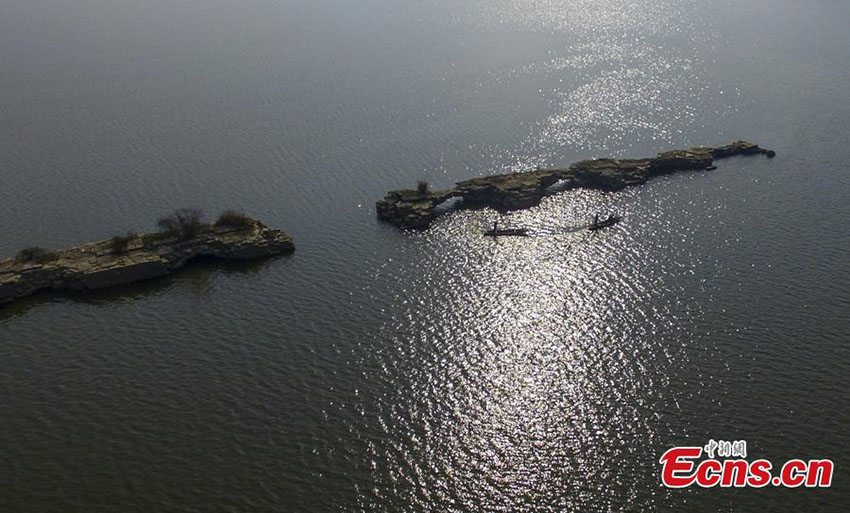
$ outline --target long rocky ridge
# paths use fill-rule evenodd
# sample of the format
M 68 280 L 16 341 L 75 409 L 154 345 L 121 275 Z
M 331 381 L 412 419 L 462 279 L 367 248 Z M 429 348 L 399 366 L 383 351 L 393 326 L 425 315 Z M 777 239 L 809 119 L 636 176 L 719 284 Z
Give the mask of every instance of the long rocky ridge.
M 19 257 L 0 260 L 0 307 L 43 290 L 78 291 L 101 289 L 164 276 L 200 257 L 230 260 L 251 260 L 289 253 L 295 249 L 292 238 L 282 231 L 270 228 L 259 221 L 251 219 L 243 226 L 228 226 L 205 224 L 190 238 L 160 233 L 155 233 L 132 237 L 117 253 L 114 242 L 109 240 L 87 244 L 35 258 L 23 259 Z
M 556 183 L 563 182 L 563 187 L 558 187 L 559 191 L 575 188 L 586 188 L 612 191 L 644 183 L 653 176 L 687 170 L 712 169 L 714 160 L 746 155 L 764 155 L 772 159 L 776 152 L 761 148 L 756 144 L 745 141 L 738 141 L 728 145 L 714 148 L 702 147 L 659 153 L 656 157 L 640 159 L 602 159 L 581 161 L 560 169 L 545 169 L 481 177 L 459 182 L 452 188 L 432 191 L 425 184 L 416 190 L 410 189 L 391 191 L 376 204 L 378 218 L 400 228 L 417 229 L 427 229 L 434 220 L 447 210 L 435 208 L 451 198 L 462 198 L 459 208 L 491 207 L 501 212 L 524 209 L 538 205 L 542 198 L 553 192 L 550 187 Z

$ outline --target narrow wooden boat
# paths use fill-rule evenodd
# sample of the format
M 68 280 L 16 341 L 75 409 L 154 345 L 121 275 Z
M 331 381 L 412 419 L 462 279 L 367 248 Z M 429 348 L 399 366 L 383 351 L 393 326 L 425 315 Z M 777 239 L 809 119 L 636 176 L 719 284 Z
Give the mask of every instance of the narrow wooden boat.
M 593 231 L 612 226 L 620 222 L 622 217 L 614 215 L 610 215 L 607 219 L 595 222 L 591 224 L 588 228 L 588 230 Z
M 528 229 L 524 228 L 517 228 L 515 229 L 500 229 L 494 230 L 492 229 L 484 232 L 485 236 L 495 237 L 504 236 L 528 236 Z

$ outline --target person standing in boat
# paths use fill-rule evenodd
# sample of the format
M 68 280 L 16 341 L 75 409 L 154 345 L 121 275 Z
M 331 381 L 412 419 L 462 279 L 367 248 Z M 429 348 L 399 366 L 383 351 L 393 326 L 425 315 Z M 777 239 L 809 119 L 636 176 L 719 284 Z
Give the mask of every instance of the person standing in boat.
M 497 232 L 498 228 L 498 221 L 494 221 L 493 226 L 493 230 L 494 236 Z
M 594 217 L 593 226 L 594 226 L 598 225 L 599 221 L 599 215 L 597 212 Z

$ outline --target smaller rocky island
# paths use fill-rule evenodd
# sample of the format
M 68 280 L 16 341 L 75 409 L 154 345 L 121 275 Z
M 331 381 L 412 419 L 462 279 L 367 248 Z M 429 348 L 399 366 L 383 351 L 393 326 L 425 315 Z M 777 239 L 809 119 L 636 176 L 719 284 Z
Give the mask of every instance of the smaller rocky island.
M 490 207 L 502 212 L 529 208 L 538 205 L 543 197 L 553 192 L 549 187 L 561 181 L 563 185 L 558 191 L 575 188 L 587 188 L 613 191 L 629 186 L 645 183 L 652 176 L 687 170 L 712 170 L 714 160 L 744 155 L 765 155 L 770 158 L 775 157 L 775 152 L 761 148 L 756 144 L 743 141 L 716 148 L 702 147 L 664 152 L 652 158 L 636 159 L 602 159 L 581 161 L 566 168 L 512 173 L 477 178 L 459 182 L 452 188 L 441 190 L 431 190 L 426 182 L 420 182 L 418 189 L 392 191 L 376 204 L 378 218 L 401 228 L 426 229 L 442 212 L 435 208 L 451 198 L 462 198 L 459 208 Z
M 154 278 L 166 275 L 201 257 L 232 260 L 246 260 L 263 258 L 292 252 L 295 248 L 292 238 L 280 230 L 269 228 L 261 222 L 237 212 L 229 211 L 222 214 L 215 223 L 204 223 L 200 211 L 181 209 L 159 220 L 160 231 L 140 235 L 132 232 L 103 241 L 88 244 L 61 251 L 51 251 L 34 247 L 21 250 L 16 257 L 0 261 L 0 306 L 44 290 L 72 291 L 101 289 Z

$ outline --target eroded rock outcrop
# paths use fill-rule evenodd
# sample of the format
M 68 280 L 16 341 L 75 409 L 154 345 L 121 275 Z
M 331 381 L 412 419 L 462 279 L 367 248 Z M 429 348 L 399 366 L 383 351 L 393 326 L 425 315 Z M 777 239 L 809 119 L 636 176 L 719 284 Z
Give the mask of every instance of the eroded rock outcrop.
M 149 234 L 137 237 L 128 243 L 118 255 L 110 241 L 97 242 L 54 253 L 35 260 L 7 259 L 0 262 L 0 306 L 44 290 L 95 290 L 145 280 L 166 275 L 199 257 L 208 257 L 235 260 L 244 260 L 268 257 L 292 252 L 295 248 L 292 238 L 280 230 L 270 228 L 258 221 L 252 221 L 250 225 L 239 227 L 207 225 L 195 236 L 187 240 L 164 234 Z
M 435 211 L 435 207 L 453 197 L 459 196 L 459 192 L 454 189 L 440 191 L 428 191 L 406 190 L 392 191 L 388 193 L 384 200 L 377 202 L 378 215 L 380 219 L 389 220 L 398 226 L 418 229 L 427 228 L 438 215 Z
M 442 213 L 435 208 L 450 198 L 463 198 L 459 208 L 490 207 L 500 211 L 519 210 L 535 206 L 552 191 L 551 186 L 562 181 L 561 190 L 579 187 L 606 190 L 617 190 L 629 186 L 644 183 L 652 176 L 686 170 L 707 169 L 713 165 L 714 160 L 743 155 L 758 155 L 775 156 L 774 151 L 762 149 L 754 143 L 739 141 L 726 146 L 715 148 L 702 147 L 664 152 L 652 158 L 640 159 L 602 159 L 582 161 L 562 169 L 538 170 L 489 176 L 458 182 L 454 188 L 437 191 L 402 190 L 389 192 L 384 198 L 376 203 L 377 214 L 380 219 L 402 228 L 425 229 Z

